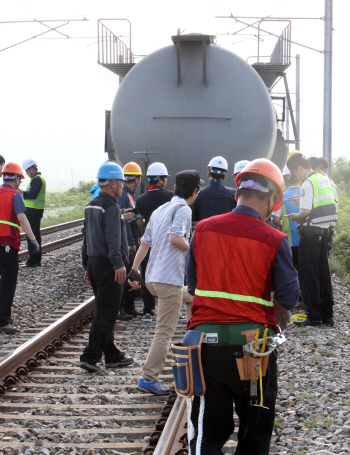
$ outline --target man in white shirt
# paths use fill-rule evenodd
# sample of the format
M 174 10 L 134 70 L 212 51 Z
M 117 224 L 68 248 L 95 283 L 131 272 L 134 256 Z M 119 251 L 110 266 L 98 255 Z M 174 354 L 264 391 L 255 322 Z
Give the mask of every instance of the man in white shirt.
M 179 316 L 180 308 L 183 300 L 188 307 L 193 298 L 184 286 L 185 266 L 185 256 L 189 246 L 189 242 L 191 226 L 191 211 L 190 206 L 196 198 L 200 187 L 200 176 L 197 171 L 187 170 L 176 174 L 175 181 L 175 194 L 171 201 L 163 205 L 154 211 L 146 228 L 145 233 L 141 240 L 141 244 L 132 267 L 136 272 L 151 246 L 151 252 L 146 271 L 145 282 L 150 293 L 158 297 L 158 307 L 156 332 L 145 364 L 143 368 L 143 377 L 139 378 L 138 390 L 157 395 L 166 395 L 170 393 L 170 389 L 162 384 L 158 378 L 164 367 L 167 353 L 170 345 L 170 341 L 175 331 Z M 133 287 L 137 286 L 135 281 L 130 283 Z

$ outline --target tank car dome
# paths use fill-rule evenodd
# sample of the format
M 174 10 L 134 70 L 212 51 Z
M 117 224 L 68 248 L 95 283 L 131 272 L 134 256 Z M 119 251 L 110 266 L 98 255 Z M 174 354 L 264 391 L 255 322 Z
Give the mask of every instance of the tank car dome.
M 207 164 L 216 154 L 225 157 L 229 164 L 229 169 L 233 168 L 235 162 L 243 159 L 250 160 L 260 157 L 271 158 L 276 140 L 276 117 L 269 94 L 260 76 L 250 65 L 234 53 L 212 44 L 212 37 L 207 35 L 178 35 L 172 37 L 174 44 L 158 50 L 144 58 L 131 69 L 119 87 L 113 104 L 111 118 L 111 134 L 118 161 L 124 164 L 130 160 L 137 161 L 145 171 L 145 156 L 134 154 L 135 151 L 158 151 L 157 155 L 149 155 L 149 162 L 157 161 L 165 163 L 171 176 L 168 183 L 172 184 L 176 173 L 185 169 L 197 169 L 204 179 L 207 173 Z M 230 186 L 232 182 L 227 178 L 225 183 Z

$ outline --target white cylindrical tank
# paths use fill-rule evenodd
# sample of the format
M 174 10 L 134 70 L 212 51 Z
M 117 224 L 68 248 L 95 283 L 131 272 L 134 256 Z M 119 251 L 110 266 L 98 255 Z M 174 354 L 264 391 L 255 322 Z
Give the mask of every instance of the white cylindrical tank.
M 174 44 L 161 49 L 149 55 L 139 62 L 126 76 L 118 89 L 113 105 L 111 117 L 111 134 L 118 161 L 124 164 L 129 161 L 137 161 L 145 170 L 145 156 L 133 152 L 156 151 L 157 155 L 149 155 L 149 162 L 164 162 L 171 174 L 170 185 L 177 172 L 186 169 L 197 169 L 205 179 L 209 161 L 213 156 L 221 155 L 228 161 L 230 174 L 236 161 L 260 157 L 271 158 L 275 147 L 277 126 L 276 115 L 268 92 L 261 78 L 253 68 L 234 53 L 212 44 L 212 37 L 207 35 L 178 35 L 173 37 Z M 229 187 L 234 182 L 227 178 L 225 182 Z

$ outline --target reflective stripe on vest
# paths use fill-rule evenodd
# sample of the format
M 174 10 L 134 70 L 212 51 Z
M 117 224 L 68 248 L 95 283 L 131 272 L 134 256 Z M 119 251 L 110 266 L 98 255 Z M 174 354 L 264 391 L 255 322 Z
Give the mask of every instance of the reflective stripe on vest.
M 20 226 L 14 223 L 8 221 L 0 220 L 0 224 L 6 224 L 17 228 L 20 229 Z
M 45 207 L 46 184 L 46 182 L 44 178 L 40 174 L 35 176 L 31 179 L 27 188 L 26 191 L 30 191 L 31 185 L 32 180 L 35 178 L 40 177 L 42 184 L 40 191 L 36 199 L 32 200 L 26 199 L 24 199 L 24 203 L 26 207 L 31 208 L 40 209 L 44 209 Z
M 315 208 L 321 206 L 333 204 L 335 203 L 334 200 L 331 183 L 327 177 L 319 173 L 316 173 L 307 178 L 307 180 L 311 181 L 314 190 L 313 199 L 313 207 Z
M 308 180 L 312 183 L 313 187 L 313 196 L 312 209 L 308 217 L 309 220 L 314 224 L 326 222 L 337 221 L 336 207 L 335 204 L 332 187 L 330 181 L 327 176 L 325 176 L 319 173 L 315 172 L 309 176 L 306 180 Z
M 246 296 L 237 294 L 233 294 L 224 292 L 216 291 L 208 291 L 195 289 L 195 294 L 202 297 L 206 297 L 223 298 L 233 300 L 241 301 L 251 303 L 256 303 L 267 306 L 272 307 L 273 307 L 273 303 L 272 301 L 264 300 L 264 299 L 252 296 Z

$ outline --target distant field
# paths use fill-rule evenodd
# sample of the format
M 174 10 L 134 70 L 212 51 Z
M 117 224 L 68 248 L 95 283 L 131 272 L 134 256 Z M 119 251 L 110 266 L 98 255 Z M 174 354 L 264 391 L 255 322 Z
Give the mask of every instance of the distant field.
M 41 227 L 46 227 L 65 222 L 72 221 L 76 219 L 83 218 L 84 214 L 84 209 L 86 205 L 91 199 L 91 195 L 88 190 L 94 185 L 95 181 L 90 182 L 79 182 L 79 186 L 76 188 L 72 188 L 68 190 L 60 190 L 48 189 L 46 197 L 46 201 L 44 215 L 42 220 Z

